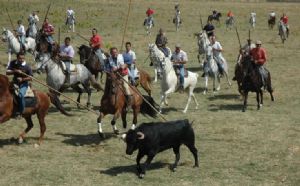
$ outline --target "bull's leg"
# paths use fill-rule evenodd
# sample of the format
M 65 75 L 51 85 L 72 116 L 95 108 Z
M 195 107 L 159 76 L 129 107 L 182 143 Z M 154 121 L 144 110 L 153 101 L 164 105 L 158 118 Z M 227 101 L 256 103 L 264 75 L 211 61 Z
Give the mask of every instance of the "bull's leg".
M 199 167 L 198 156 L 198 152 L 194 144 L 194 143 L 190 144 L 186 144 L 186 145 L 189 149 L 193 155 L 194 157 L 195 162 L 194 167 Z
M 248 95 L 248 91 L 244 91 L 244 103 L 242 111 L 245 112 L 246 111 L 247 103 Z
M 25 137 L 26 134 L 33 128 L 33 124 L 31 116 L 29 116 L 25 117 L 25 119 L 27 124 L 27 128 L 19 135 L 18 142 L 19 144 L 23 143 L 23 141 Z
M 140 164 L 140 160 L 144 157 L 144 154 L 139 151 L 137 155 L 136 161 L 137 165 L 137 170 L 139 176 L 142 172 L 142 168 Z
M 153 154 L 149 155 L 148 154 L 147 159 L 143 168 L 139 174 L 139 178 L 142 178 L 140 179 L 144 178 L 145 174 L 146 171 L 148 167 L 153 159 L 155 155 L 151 155 Z
M 104 113 L 100 111 L 100 114 L 98 118 L 97 117 L 98 129 L 98 133 L 100 137 L 101 138 L 105 138 L 105 136 L 102 129 L 102 122 L 101 124 L 102 120 L 103 116 L 104 118 Z
M 180 159 L 180 155 L 179 148 L 180 150 L 180 145 L 173 147 L 173 151 L 175 155 L 175 161 L 173 165 L 172 170 L 173 171 L 175 172 L 179 161 Z

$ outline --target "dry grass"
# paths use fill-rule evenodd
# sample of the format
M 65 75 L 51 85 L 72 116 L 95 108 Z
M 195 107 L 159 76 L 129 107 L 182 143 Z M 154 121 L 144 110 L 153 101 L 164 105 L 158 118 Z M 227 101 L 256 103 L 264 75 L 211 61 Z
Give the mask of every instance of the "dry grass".
M 271 71 L 275 90 L 275 102 L 271 103 L 269 95 L 265 94 L 265 103 L 262 111 L 257 111 L 254 94 L 249 97 L 249 110 L 245 113 L 241 112 L 242 104 L 238 94 L 236 85 L 229 87 L 223 82 L 221 91 L 217 94 L 202 95 L 203 79 L 199 78 L 196 95 L 201 107 L 195 111 L 192 103 L 187 115 L 180 113 L 186 102 L 186 97 L 176 93 L 171 95 L 165 117 L 169 120 L 184 118 L 195 120 L 196 144 L 199 150 L 200 160 L 200 169 L 192 169 L 193 162 L 191 154 L 184 146 L 181 150 L 182 154 L 181 163 L 176 173 L 172 173 L 167 166 L 175 160 L 172 151 L 163 152 L 156 157 L 144 180 L 139 180 L 135 174 L 135 156 L 126 156 L 124 143 L 113 135 L 104 140 L 100 140 L 96 132 L 96 116 L 82 109 L 76 109 L 74 105 L 64 104 L 76 116 L 64 117 L 53 108 L 46 117 L 47 129 L 45 141 L 39 149 L 33 147 L 39 133 L 38 121 L 34 120 L 36 127 L 28 134 L 27 143 L 17 146 L 12 138 L 25 128 L 25 121 L 12 120 L 0 126 L 0 185 L 159 185 L 300 185 L 300 178 L 299 97 L 299 43 L 300 27 L 298 19 L 300 7 L 292 3 L 246 3 L 188 0 L 180 1 L 183 19 L 183 27 L 177 34 L 171 22 L 175 1 L 158 1 L 134 0 L 127 33 L 125 39 L 131 41 L 138 57 L 139 66 L 153 73 L 151 68 L 143 60 L 148 56 L 147 47 L 148 42 L 154 42 L 155 34 L 160 27 L 165 28 L 169 41 L 169 46 L 173 47 L 175 43 L 180 42 L 184 50 L 188 53 L 190 61 L 187 67 L 201 74 L 196 57 L 197 44 L 192 34 L 200 30 L 199 16 L 200 12 L 204 21 L 213 8 L 219 10 L 224 14 L 230 9 L 238 16 L 238 27 L 243 44 L 247 37 L 248 29 L 248 18 L 250 11 L 255 10 L 257 14 L 257 27 L 252 33 L 253 40 L 261 39 L 268 52 L 268 62 L 267 67 Z M 56 27 L 63 26 L 65 10 L 70 4 L 76 12 L 78 21 L 77 30 L 88 38 L 92 27 L 98 28 L 107 46 L 120 46 L 123 30 L 123 24 L 127 9 L 127 0 L 67 1 L 55 1 L 51 8 L 49 17 Z M 278 14 L 284 11 L 290 16 L 291 36 L 285 45 L 281 44 L 276 30 L 269 31 L 266 24 L 267 14 L 270 10 L 275 10 Z M 23 21 L 32 10 L 41 10 L 40 16 L 42 20 L 48 2 L 35 0 L 13 1 L 8 5 L 2 0 L 0 6 L 8 8 L 14 21 L 24 16 Z M 234 31 L 226 31 L 224 25 L 224 17 L 222 17 L 222 25 L 217 28 L 217 35 L 225 50 L 224 55 L 228 62 L 232 73 L 238 49 L 238 42 Z M 156 24 L 150 37 L 146 37 L 142 25 L 145 10 L 149 5 L 157 11 L 155 16 Z M 1 42 L 0 53 L 1 73 L 6 72 L 3 66 L 6 62 L 5 45 Z M 0 26 L 11 27 L 4 10 L 0 14 Z M 95 93 L 92 97 L 94 106 L 98 106 L 102 93 Z M 75 47 L 86 42 L 71 33 Z M 104 119 L 106 133 L 111 131 L 110 122 L 111 116 Z M 159 100 L 159 84 L 154 84 L 154 99 Z M 140 116 L 138 122 L 145 122 L 151 119 Z M 77 94 L 68 92 L 67 95 L 75 98 Z M 37 78 L 44 80 L 46 76 L 36 75 Z M 35 88 L 45 89 L 36 83 Z M 70 34 L 63 32 L 62 38 Z M 133 117 L 129 113 L 128 122 Z M 86 99 L 86 94 L 83 98 L 83 104 Z M 117 125 L 121 127 L 119 120 Z

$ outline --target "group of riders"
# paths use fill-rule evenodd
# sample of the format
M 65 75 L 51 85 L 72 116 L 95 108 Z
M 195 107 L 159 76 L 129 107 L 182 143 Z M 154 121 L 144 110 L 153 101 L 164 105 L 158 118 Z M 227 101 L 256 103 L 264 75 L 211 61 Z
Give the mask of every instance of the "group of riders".
M 136 74 L 136 54 L 131 48 L 131 42 L 125 42 L 126 49 L 121 55 L 118 50 L 118 49 L 114 47 L 110 48 L 110 56 L 105 60 L 103 56 L 103 46 L 102 37 L 97 32 L 97 28 L 92 28 L 92 35 L 89 41 L 89 44 L 95 54 L 98 58 L 98 61 L 106 72 L 117 72 L 122 77 L 125 94 L 128 102 L 131 102 L 132 98 L 132 94 L 130 91 L 128 82 L 135 86 Z M 24 96 L 31 80 L 32 70 L 25 60 L 25 50 L 23 50 L 17 54 L 17 59 L 10 62 L 7 67 L 7 75 L 14 75 L 13 81 L 18 85 L 20 89 L 18 97 L 19 99 L 19 110 L 18 114 L 22 114 L 25 105 L 24 100 Z M 180 44 L 176 44 L 173 54 L 167 46 L 168 40 L 165 33 L 161 27 L 156 37 L 155 43 L 165 56 L 171 59 L 174 68 L 179 78 L 179 92 L 183 92 L 185 71 L 184 66 L 188 61 L 188 57 L 186 52 L 182 50 Z M 266 76 L 266 71 L 263 66 L 267 61 L 265 49 L 261 47 L 262 43 L 260 40 L 256 41 L 254 46 L 249 37 L 247 44 L 239 51 L 244 55 L 250 55 L 254 63 L 262 76 L 262 80 L 264 83 Z M 225 60 L 222 54 L 223 50 L 221 43 L 216 40 L 215 28 L 211 21 L 209 18 L 207 24 L 202 28 L 207 34 L 213 51 L 213 55 L 219 69 L 220 74 L 224 72 L 223 65 Z M 64 62 L 66 67 L 66 77 L 65 84 L 70 84 L 70 66 L 74 57 L 75 52 L 71 44 L 71 37 L 66 37 L 63 44 L 59 47 L 59 60 Z M 50 47 L 50 52 L 55 42 L 53 36 L 55 32 L 54 26 L 50 23 L 48 17 L 44 21 L 40 30 L 41 35 L 45 37 Z M 30 37 L 35 37 L 35 30 L 39 31 L 37 25 L 39 19 L 35 11 L 28 17 L 29 27 L 26 35 Z M 15 33 L 19 40 L 21 45 L 24 46 L 26 34 L 25 28 L 22 24 L 22 21 L 18 20 L 18 26 Z M 147 18 L 152 20 L 154 22 L 153 18 L 154 10 L 149 7 L 146 12 Z M 288 27 L 288 18 L 284 13 L 281 21 Z M 67 12 L 67 16 L 72 15 L 74 18 L 74 11 L 69 8 Z M 179 6 L 175 5 L 175 16 L 180 13 Z M 275 16 L 275 12 L 270 12 L 270 19 L 274 19 Z M 231 10 L 227 15 L 229 19 L 234 16 Z M 217 15 L 217 11 L 213 10 L 213 15 Z M 204 68 L 208 64 L 204 63 Z

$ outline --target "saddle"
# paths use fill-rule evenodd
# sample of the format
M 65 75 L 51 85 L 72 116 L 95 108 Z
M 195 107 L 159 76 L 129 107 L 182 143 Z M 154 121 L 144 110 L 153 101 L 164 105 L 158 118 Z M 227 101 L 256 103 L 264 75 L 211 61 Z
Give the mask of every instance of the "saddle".
M 77 68 L 76 65 L 72 64 L 70 64 L 70 71 L 73 72 L 77 72 Z M 66 70 L 66 66 L 64 62 L 62 61 L 61 60 L 61 64 L 63 71 L 67 72 L 66 71 L 67 69 Z
M 27 108 L 34 107 L 37 103 L 37 99 L 34 92 L 31 87 L 32 86 L 28 86 L 25 96 L 24 95 L 25 101 L 25 108 Z M 13 84 L 13 99 L 15 104 L 18 105 L 19 86 L 15 84 Z

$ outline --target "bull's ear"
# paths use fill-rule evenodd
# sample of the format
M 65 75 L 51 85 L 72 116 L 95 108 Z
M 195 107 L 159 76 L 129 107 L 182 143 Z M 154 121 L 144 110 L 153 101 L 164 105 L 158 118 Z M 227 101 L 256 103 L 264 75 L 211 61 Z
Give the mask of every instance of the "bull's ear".
M 125 141 L 126 137 L 127 134 L 125 133 L 121 135 L 120 138 L 121 139 L 124 141 Z
M 138 139 L 141 140 L 145 138 L 145 135 L 141 132 L 137 132 Z

